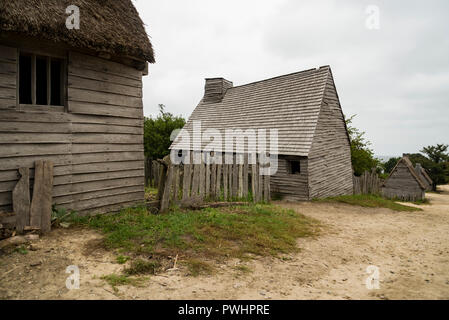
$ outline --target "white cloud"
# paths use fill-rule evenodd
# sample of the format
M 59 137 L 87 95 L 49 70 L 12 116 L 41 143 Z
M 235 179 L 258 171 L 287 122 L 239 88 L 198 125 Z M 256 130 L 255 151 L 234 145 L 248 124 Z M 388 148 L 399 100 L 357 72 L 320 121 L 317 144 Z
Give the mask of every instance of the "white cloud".
M 150 75 L 144 79 L 144 111 L 147 116 L 158 112 L 157 104 L 162 103 L 173 113 L 189 116 L 203 95 L 205 77 L 223 76 L 236 85 L 323 65 L 331 65 L 345 114 L 358 114 L 354 124 L 366 132 L 377 154 L 396 155 L 420 150 L 423 146 L 439 142 L 449 143 L 449 37 L 447 31 L 447 21 L 449 17 L 449 3 L 445 1 L 408 2 L 404 1 L 299 1 L 293 0 L 271 1 L 245 1 L 229 0 L 225 2 L 208 0 L 149 2 L 142 0 L 135 0 L 136 7 L 146 25 L 156 52 L 156 64 L 150 66 Z M 365 26 L 366 15 L 365 10 L 367 5 L 378 5 L 380 12 L 380 30 L 368 30 Z

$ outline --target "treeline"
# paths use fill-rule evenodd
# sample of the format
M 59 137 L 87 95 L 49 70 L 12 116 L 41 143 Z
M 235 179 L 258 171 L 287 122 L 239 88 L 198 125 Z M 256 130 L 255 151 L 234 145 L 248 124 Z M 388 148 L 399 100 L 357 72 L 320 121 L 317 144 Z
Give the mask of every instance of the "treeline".
M 384 162 L 374 156 L 374 152 L 370 147 L 371 143 L 365 138 L 365 133 L 354 127 L 352 123 L 355 115 L 346 119 L 346 123 L 351 143 L 351 156 L 354 173 L 356 176 L 360 176 L 366 171 L 371 171 L 374 167 L 382 178 L 386 179 L 401 157 L 394 157 Z M 415 167 L 418 162 L 426 169 L 434 183 L 433 188 L 436 191 L 436 186 L 449 183 L 449 155 L 448 150 L 449 146 L 445 144 L 436 144 L 438 145 L 425 147 L 418 153 L 408 154 L 408 156 Z

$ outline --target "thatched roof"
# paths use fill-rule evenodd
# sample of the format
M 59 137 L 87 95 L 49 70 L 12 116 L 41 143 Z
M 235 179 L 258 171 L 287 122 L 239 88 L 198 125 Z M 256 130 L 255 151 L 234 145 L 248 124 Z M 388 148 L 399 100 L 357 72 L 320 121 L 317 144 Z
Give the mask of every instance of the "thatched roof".
M 125 56 L 137 58 L 153 63 L 155 62 L 153 49 L 137 11 L 130 0 L 1 0 L 0 5 L 0 30 L 12 32 L 56 42 L 63 42 L 73 47 L 89 49 L 121 56 Z M 69 5 L 77 5 L 80 9 L 80 29 L 67 29 L 65 23 L 68 16 L 65 11 Z
M 320 68 L 307 70 L 239 86 L 232 87 L 232 83 L 220 78 L 205 80 L 215 82 L 219 85 L 224 84 L 226 89 L 223 95 L 214 100 L 209 97 L 209 90 L 213 94 L 216 90 L 206 88 L 205 96 L 193 112 L 184 127 L 194 139 L 193 130 L 193 122 L 200 120 L 202 130 L 211 129 L 218 129 L 224 138 L 224 130 L 239 128 L 243 130 L 252 129 L 267 129 L 267 136 L 270 129 L 278 129 L 278 154 L 300 156 L 308 156 L 313 141 L 327 82 L 332 75 L 329 65 Z M 181 139 L 176 139 L 170 149 L 191 149 L 191 146 Z M 193 141 L 193 149 L 199 145 L 199 141 Z M 209 141 L 202 141 L 202 150 Z M 256 150 L 247 150 L 251 153 Z M 245 153 L 247 147 L 245 142 Z

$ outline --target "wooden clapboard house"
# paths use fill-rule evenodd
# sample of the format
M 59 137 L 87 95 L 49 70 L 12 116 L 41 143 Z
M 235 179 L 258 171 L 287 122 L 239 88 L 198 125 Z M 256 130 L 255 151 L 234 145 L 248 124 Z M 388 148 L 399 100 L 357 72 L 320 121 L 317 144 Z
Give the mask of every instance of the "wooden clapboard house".
M 409 158 L 407 156 L 403 156 L 398 162 L 391 172 L 389 176 L 383 184 L 382 193 L 386 198 L 395 199 L 400 199 L 406 201 L 410 201 L 423 200 L 425 197 L 425 192 L 428 187 L 426 183 L 420 176 L 415 169 Z
M 234 87 L 233 83 L 222 78 L 206 79 L 205 90 L 203 98 L 192 114 L 184 127 L 193 139 L 188 143 L 179 137 L 171 147 L 172 149 L 202 151 L 210 141 L 206 139 L 194 142 L 193 127 L 194 121 L 201 121 L 201 130 L 218 129 L 224 138 L 226 129 L 240 129 L 244 132 L 249 129 L 278 129 L 278 171 L 270 180 L 271 194 L 277 194 L 287 200 L 308 200 L 314 198 L 353 194 L 353 178 L 349 137 L 330 67 L 326 66 L 320 68 L 308 70 Z M 222 145 L 216 151 L 225 152 L 225 141 Z M 248 149 L 245 141 L 245 153 L 256 151 Z
M 36 0 L 1 1 L 0 11 L 0 211 L 11 211 L 12 191 L 19 177 L 18 169 L 22 167 L 30 168 L 32 178 L 36 160 L 50 160 L 54 165 L 53 203 L 80 213 L 103 212 L 115 210 L 144 200 L 144 175 L 142 77 L 147 74 L 147 65 L 154 62 L 153 49 L 137 11 L 130 0 L 73 0 L 68 1 Z M 80 29 L 70 29 L 66 28 L 66 8 L 71 4 L 79 7 Z

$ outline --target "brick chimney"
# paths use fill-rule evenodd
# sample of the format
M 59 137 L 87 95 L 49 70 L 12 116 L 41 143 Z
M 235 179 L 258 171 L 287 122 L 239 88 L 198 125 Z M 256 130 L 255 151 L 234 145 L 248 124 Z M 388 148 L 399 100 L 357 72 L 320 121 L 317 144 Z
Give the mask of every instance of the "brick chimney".
M 206 81 L 205 86 L 205 90 L 203 100 L 203 102 L 214 103 L 221 102 L 227 90 L 233 87 L 233 83 L 223 78 L 207 78 Z

